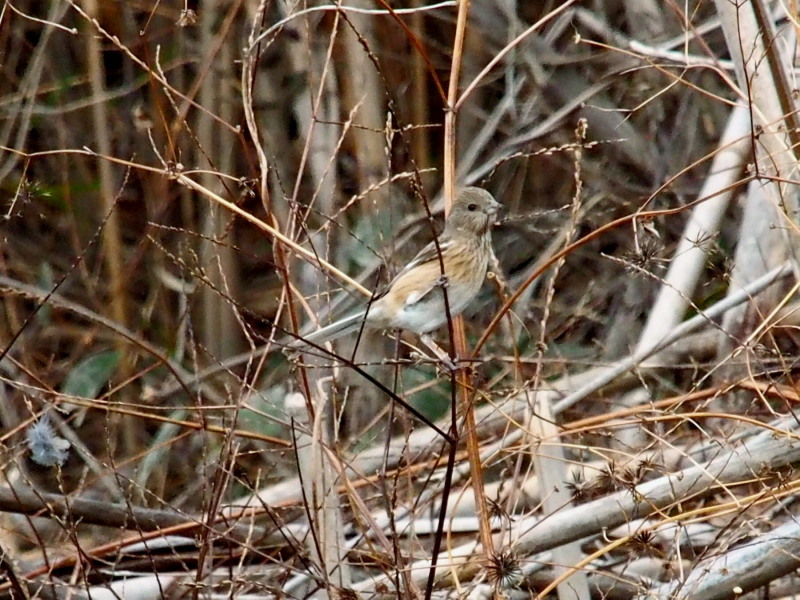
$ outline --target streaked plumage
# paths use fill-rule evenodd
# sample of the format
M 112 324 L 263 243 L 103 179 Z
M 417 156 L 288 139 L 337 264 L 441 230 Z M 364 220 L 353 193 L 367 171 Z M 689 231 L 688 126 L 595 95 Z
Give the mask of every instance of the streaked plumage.
M 447 317 L 442 290 L 445 281 L 451 317 L 460 314 L 477 294 L 485 278 L 491 255 L 491 227 L 501 206 L 486 190 L 470 187 L 463 190 L 455 201 L 437 245 L 433 241 L 424 247 L 384 289 L 373 301 L 368 308 L 345 317 L 293 343 L 292 347 L 300 347 L 308 343 L 319 344 L 342 336 L 361 327 L 362 321 L 371 328 L 388 329 L 406 329 L 419 334 L 427 334 L 446 323 Z M 442 262 L 445 268 L 443 278 L 441 267 Z

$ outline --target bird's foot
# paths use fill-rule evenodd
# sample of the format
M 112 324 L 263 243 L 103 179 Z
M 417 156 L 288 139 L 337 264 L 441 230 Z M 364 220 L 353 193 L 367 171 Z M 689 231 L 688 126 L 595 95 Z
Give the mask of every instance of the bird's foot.
M 446 355 L 441 357 L 437 357 L 440 362 L 442 367 L 443 367 L 447 370 L 450 375 L 459 369 L 458 365 L 452 359 L 449 355 Z
M 449 373 L 451 373 L 458 369 L 457 365 L 448 354 L 432 356 L 418 349 L 411 352 L 411 357 L 415 364 L 432 364 L 437 367 L 441 367 Z
M 451 356 L 436 343 L 429 334 L 422 334 L 420 337 L 421 341 L 431 350 L 444 367 L 452 373 L 458 369 L 458 366 Z

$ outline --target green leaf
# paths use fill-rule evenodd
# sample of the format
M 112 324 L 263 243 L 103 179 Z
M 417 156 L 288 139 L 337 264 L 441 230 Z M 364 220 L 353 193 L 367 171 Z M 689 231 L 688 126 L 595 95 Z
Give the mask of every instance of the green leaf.
M 424 386 L 436 374 L 427 370 L 407 369 L 402 378 L 403 391 L 419 387 L 423 388 L 411 397 L 404 396 L 407 402 L 429 420 L 434 421 L 447 413 L 450 407 L 449 383 L 443 381 L 436 385 L 430 387 Z
M 90 398 L 95 398 L 114 373 L 120 360 L 120 354 L 116 351 L 105 351 L 90 356 L 78 363 L 68 374 L 63 382 L 61 392 L 67 395 Z
M 265 435 L 276 437 L 285 437 L 287 432 L 280 422 L 285 419 L 284 401 L 287 391 L 283 386 L 279 385 L 260 391 L 250 397 L 247 403 L 243 405 L 239 415 L 239 426 L 244 429 Z M 269 418 L 275 417 L 276 421 Z

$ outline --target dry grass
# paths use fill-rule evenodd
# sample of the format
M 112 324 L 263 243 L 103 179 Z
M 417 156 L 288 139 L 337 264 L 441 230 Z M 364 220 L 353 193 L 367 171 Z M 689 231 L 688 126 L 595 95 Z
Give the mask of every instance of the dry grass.
M 791 23 L 798 19 L 756 0 L 737 9 L 725 2 L 672 5 L 644 0 L 622 3 L 416 3 L 293 4 L 235 0 L 198 6 L 173 2 L 21 2 L 0 10 L 0 187 L 4 198 L 0 271 L 0 441 L 0 594 L 11 597 L 324 597 L 795 598 L 800 534 L 793 518 L 798 497 L 794 370 L 796 357 L 796 117 Z M 329 352 L 286 357 L 283 345 L 360 305 L 432 236 L 460 184 L 484 185 L 508 208 L 493 237 L 500 269 L 469 310 L 436 337 L 465 360 L 455 375 L 441 368 L 413 336 L 372 333 L 337 341 Z

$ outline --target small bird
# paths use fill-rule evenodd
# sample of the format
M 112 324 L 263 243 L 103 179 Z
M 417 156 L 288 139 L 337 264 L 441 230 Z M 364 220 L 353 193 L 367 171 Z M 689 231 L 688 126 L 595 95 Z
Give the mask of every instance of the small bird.
M 294 342 L 289 346 L 296 348 L 311 344 L 318 345 L 360 329 L 362 324 L 377 329 L 405 329 L 426 337 L 431 332 L 447 322 L 443 287 L 446 291 L 450 314 L 453 318 L 462 312 L 477 294 L 485 278 L 492 254 L 491 241 L 491 229 L 501 205 L 485 189 L 469 187 L 461 191 L 453 205 L 438 243 L 432 242 L 425 246 L 373 300 L 367 308 L 345 317 Z

